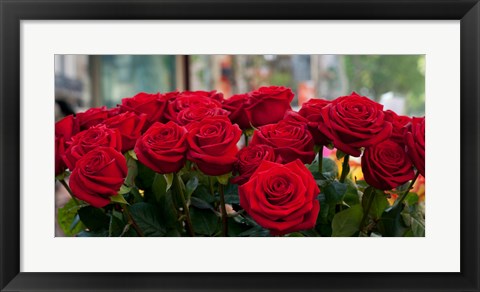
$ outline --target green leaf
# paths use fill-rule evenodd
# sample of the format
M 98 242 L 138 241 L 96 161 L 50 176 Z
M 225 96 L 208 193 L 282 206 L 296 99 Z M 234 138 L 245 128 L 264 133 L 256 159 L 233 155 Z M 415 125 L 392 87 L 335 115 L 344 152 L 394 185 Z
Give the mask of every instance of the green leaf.
M 238 222 L 234 219 L 236 218 L 228 218 L 228 236 L 232 237 L 236 237 L 243 232 L 249 229 L 251 227 L 244 223 Z
M 318 197 L 318 198 L 320 205 L 320 212 L 318 217 L 317 218 L 317 223 L 326 223 L 329 221 L 328 218 L 330 205 L 326 202 L 326 198 L 324 193 L 320 193 Z M 333 207 L 334 209 L 334 205 L 332 205 Z
M 167 191 L 171 188 L 173 181 L 173 176 L 176 174 L 172 173 L 168 173 L 170 174 L 164 174 L 165 179 L 167 184 L 166 187 L 166 191 Z
M 162 174 L 157 174 L 159 173 L 155 174 L 152 186 L 152 190 L 156 200 L 158 204 L 159 203 L 161 202 L 167 191 L 167 182 L 164 175 Z
M 122 185 L 118 193 L 119 195 L 123 195 L 129 193 L 131 191 L 131 187 L 125 186 L 127 185 Z
M 412 229 L 414 236 L 419 237 L 425 237 L 425 221 L 416 217 L 413 217 L 412 220 Z
M 186 185 L 186 189 L 185 193 L 187 200 L 191 197 L 193 193 L 196 189 L 198 187 L 199 181 L 197 176 L 193 176 L 187 181 Z
M 338 175 L 338 167 L 335 161 L 329 158 L 323 157 L 322 162 L 323 160 L 322 167 L 322 174 L 323 178 L 320 175 L 318 171 L 318 157 L 317 155 L 317 159 L 315 159 L 313 163 L 309 165 L 307 165 L 307 167 L 310 171 L 314 177 L 316 179 L 324 179 L 326 178 L 331 180 L 337 177 Z
M 70 172 L 68 171 L 64 171 L 64 172 L 56 176 L 55 179 L 60 181 L 63 180 L 70 175 Z
M 141 163 L 137 161 L 137 165 L 138 173 L 135 179 L 135 183 L 138 188 L 144 190 L 145 190 L 151 187 L 153 183 L 156 173 L 151 169 Z
M 110 199 L 111 202 L 122 204 L 129 205 L 129 204 L 125 199 L 123 195 L 119 193 L 119 194 L 115 196 L 111 196 Z
M 370 186 L 363 180 L 357 180 L 356 183 L 357 188 L 361 191 L 363 191 L 368 187 Z
M 136 153 L 135 154 L 134 150 L 130 150 L 127 152 L 129 156 L 135 160 L 138 160 Z
M 308 230 L 304 230 L 300 231 L 300 233 L 307 237 L 320 237 L 321 235 L 314 229 L 310 229 Z
M 345 194 L 347 189 L 347 184 L 345 183 L 341 183 L 337 181 L 334 181 L 330 184 L 329 184 L 322 189 L 323 193 L 324 193 L 326 198 L 326 202 L 330 204 L 331 203 L 337 204 L 342 203 Z
M 209 203 L 201 199 L 196 197 L 192 197 L 191 200 L 191 205 L 197 208 L 202 209 L 207 209 L 214 210 L 213 206 Z
M 352 236 L 359 231 L 359 226 L 363 216 L 363 211 L 361 205 L 356 205 L 348 209 L 340 212 L 335 215 L 332 222 L 332 237 L 345 237 Z
M 80 219 L 87 228 L 91 231 L 98 231 L 103 229 L 108 230 L 110 219 L 105 213 L 103 209 L 90 206 L 79 208 L 78 212 Z
M 349 205 L 350 206 L 352 206 L 360 203 L 360 199 L 358 189 L 357 191 L 356 185 L 350 180 L 348 179 L 346 180 L 347 184 L 347 189 L 345 193 L 344 198 L 345 203 Z
M 331 237 L 332 235 L 332 228 L 331 224 L 319 224 L 321 225 L 317 225 L 316 228 L 315 228 L 322 237 Z
M 207 202 L 212 203 L 216 200 L 215 199 L 211 194 L 209 189 L 204 185 L 199 185 L 196 189 L 192 195 L 192 197 L 196 197 L 201 199 Z
M 219 217 L 212 212 L 208 210 L 203 210 L 199 209 L 192 207 L 194 208 L 190 208 L 190 214 L 193 227 L 195 233 L 203 235 L 210 236 L 216 233 L 220 226 L 219 223 Z
M 223 175 L 217 176 L 216 177 L 218 182 L 223 185 L 227 185 L 231 176 L 231 173 L 228 173 Z
M 76 212 L 80 209 L 80 206 L 75 203 L 73 199 L 70 199 L 63 207 L 58 209 L 58 221 L 59 225 L 66 236 L 71 236 L 75 235 L 86 228 L 79 220 L 79 217 Z
M 125 154 L 126 158 L 128 171 L 127 176 L 125 179 L 125 184 L 128 186 L 133 186 L 135 183 L 135 178 L 136 178 L 138 174 L 138 170 L 137 161 L 130 156 L 131 155 Z
M 377 226 L 381 234 L 385 237 L 400 237 L 404 235 L 408 228 L 405 225 L 402 219 L 401 213 L 402 209 L 400 205 L 399 207 L 395 208 L 390 208 L 385 211 L 382 215 L 379 222 L 378 222 Z
M 183 228 L 178 220 L 177 221 L 178 217 L 177 211 L 173 198 L 173 194 L 170 190 L 164 197 L 161 204 L 160 205 L 161 214 L 160 215 L 162 219 L 162 220 L 166 225 L 170 232 L 170 229 L 182 230 Z
M 135 222 L 138 226 L 143 232 L 145 236 L 150 237 L 158 237 L 166 235 L 166 227 L 159 216 L 160 212 L 156 206 L 148 203 L 141 202 L 133 205 L 129 209 L 129 210 Z
M 123 214 L 115 210 L 114 209 L 110 215 L 110 220 L 109 229 L 108 233 L 109 237 L 115 237 L 120 236 L 123 232 L 125 227 L 125 223 L 123 220 Z
M 364 193 L 362 197 L 362 206 L 364 211 L 368 210 L 367 209 L 369 200 L 373 200 L 368 213 L 371 217 L 375 219 L 379 219 L 383 213 L 389 206 L 389 204 L 386 196 L 383 192 L 379 190 L 375 190 L 374 188 L 367 188 Z
M 419 198 L 417 194 L 412 192 L 409 192 L 406 197 L 405 200 L 405 202 L 409 205 L 407 206 L 412 206 L 416 204 L 419 200 Z

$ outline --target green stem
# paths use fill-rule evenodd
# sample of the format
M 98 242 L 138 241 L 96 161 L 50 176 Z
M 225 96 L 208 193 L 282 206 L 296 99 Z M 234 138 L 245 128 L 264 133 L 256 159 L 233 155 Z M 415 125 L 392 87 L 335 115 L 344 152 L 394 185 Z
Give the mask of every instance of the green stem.
M 375 190 L 372 190 L 372 193 L 370 194 L 369 201 L 368 199 L 366 210 L 365 208 L 364 213 L 361 222 L 359 226 L 359 230 L 362 231 L 362 229 L 368 216 L 370 210 L 376 195 L 375 192 Z
M 318 157 L 318 170 L 321 175 L 323 172 L 323 147 L 325 146 L 321 145 L 319 150 Z
M 123 205 L 123 209 L 125 214 L 127 215 L 129 222 L 134 229 L 140 237 L 144 237 L 144 233 L 142 231 L 136 223 L 131 214 L 129 210 L 127 205 Z
M 401 205 L 412 188 L 417 179 L 419 175 L 419 172 L 417 171 L 409 186 L 405 192 L 397 199 L 392 207 L 392 209 L 396 208 L 400 205 Z
M 210 190 L 211 196 L 212 196 L 215 201 L 214 185 L 214 181 L 215 177 L 209 176 L 208 175 Z
M 70 195 L 75 204 L 78 206 L 79 204 L 78 200 L 76 199 L 68 185 L 64 179 L 61 179 L 59 180 L 60 182 L 65 188 Z
M 221 208 L 222 218 L 222 236 L 226 237 L 228 234 L 228 218 L 225 205 L 224 191 L 224 187 L 223 184 L 219 183 L 219 191 Z
M 178 174 L 174 173 L 174 182 L 182 203 L 185 216 L 185 221 L 187 228 L 188 231 L 191 237 L 195 237 L 195 232 L 194 232 L 192 223 L 188 206 L 185 197 L 182 186 L 180 184 L 179 180 L 181 179 Z
M 344 158 L 342 166 L 342 171 L 341 176 L 339 181 L 342 183 L 344 182 L 348 174 L 350 169 L 349 166 L 349 155 L 345 155 Z
M 243 134 L 244 136 L 245 146 L 248 146 L 248 136 L 246 131 L 244 131 Z

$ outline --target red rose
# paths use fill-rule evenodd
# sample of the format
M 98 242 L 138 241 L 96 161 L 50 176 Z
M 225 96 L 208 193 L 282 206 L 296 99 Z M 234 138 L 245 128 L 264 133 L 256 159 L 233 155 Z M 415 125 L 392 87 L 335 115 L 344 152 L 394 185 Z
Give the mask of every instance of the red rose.
M 178 172 L 185 165 L 187 148 L 186 139 L 187 132 L 185 128 L 178 125 L 173 122 L 169 122 L 164 124 L 158 122 L 154 124 L 138 139 L 134 150 L 139 161 L 156 172 L 162 174 Z
M 110 201 L 109 196 L 116 196 L 123 183 L 128 171 L 125 157 L 113 148 L 107 147 L 100 147 L 93 150 L 78 160 L 77 166 L 70 176 L 69 183 L 74 196 L 84 201 L 97 208 L 105 207 Z
M 99 125 L 90 128 L 75 135 L 69 143 L 67 143 L 68 147 L 65 152 L 64 161 L 70 170 L 74 170 L 77 161 L 83 156 L 89 152 L 99 147 L 105 146 L 106 147 L 111 147 L 121 152 L 122 147 L 122 140 L 120 132 L 116 129 L 112 129 L 108 128 L 104 125 Z
M 221 103 L 216 99 L 219 96 L 215 94 L 212 96 L 209 92 L 201 91 L 186 91 L 184 92 L 178 93 L 175 99 L 171 98 L 168 107 L 167 118 L 172 121 L 177 122 L 177 117 L 178 113 L 187 108 L 195 106 L 201 106 L 209 108 L 222 108 Z
M 138 115 L 132 112 L 124 112 L 110 118 L 104 121 L 103 124 L 109 128 L 116 129 L 120 132 L 122 139 L 122 147 L 121 151 L 124 152 L 133 149 L 137 140 L 142 134 L 142 130 L 146 122 L 146 115 L 142 114 Z
M 70 141 L 72 137 L 80 131 L 80 127 L 77 119 L 73 115 L 69 115 L 55 123 L 55 176 L 59 175 L 65 171 L 67 167 L 63 159 L 67 145 L 66 143 Z
M 291 109 L 290 103 L 293 99 L 294 95 L 291 89 L 281 86 L 270 86 L 268 87 L 261 87 L 258 89 L 249 93 L 249 98 L 245 106 L 245 110 L 249 119 L 253 126 L 257 127 L 278 122 L 283 118 L 286 111 Z
M 275 161 L 275 156 L 273 148 L 267 145 L 252 145 L 241 149 L 236 155 L 238 159 L 234 165 L 234 171 L 240 175 L 232 179 L 232 183 L 241 185 L 247 182 L 251 176 L 255 171 L 263 160 L 271 161 Z
M 179 112 L 177 116 L 177 124 L 184 126 L 196 121 L 200 121 L 207 117 L 218 116 L 228 116 L 229 112 L 221 108 L 213 107 L 209 107 L 201 105 L 197 106 L 194 106 L 186 108 Z
M 315 180 L 310 172 L 299 159 L 284 165 L 267 161 L 263 161 L 248 182 L 239 187 L 240 205 L 258 224 L 265 228 L 269 229 L 272 235 L 281 235 L 301 230 L 310 229 L 314 227 L 321 207 L 317 198 L 320 192 Z
M 62 158 L 65 152 L 65 145 L 64 138 L 62 137 L 55 137 L 55 176 L 56 176 L 62 173 L 66 170 L 66 166 L 65 163 Z
M 250 145 L 256 145 L 261 144 L 270 146 L 274 149 L 277 161 L 283 163 L 287 163 L 299 159 L 305 163 L 311 163 L 315 157 L 314 145 L 313 139 L 305 124 L 304 124 L 290 120 L 285 120 L 275 124 L 271 124 L 263 126 L 254 131 L 253 137 Z
M 339 97 L 326 106 L 322 110 L 322 116 L 325 128 L 318 128 L 334 145 L 338 149 L 345 153 L 356 157 L 360 156 L 361 152 L 360 148 L 370 146 L 378 143 L 386 139 L 391 135 L 392 129 L 392 124 L 386 121 L 384 115 L 383 106 L 363 96 L 361 96 L 353 92 L 351 95 Z
M 322 116 L 321 112 L 324 107 L 331 103 L 330 101 L 323 99 L 319 99 L 313 98 L 302 104 L 302 108 L 299 110 L 299 114 L 307 119 L 308 128 L 314 139 L 315 145 L 326 145 L 330 142 L 322 133 L 318 128 L 324 128 L 325 126 L 323 122 Z
M 84 112 L 78 113 L 76 114 L 76 118 L 78 121 L 80 128 L 81 131 L 85 130 L 91 127 L 99 124 L 109 117 L 108 116 L 108 111 L 106 107 L 102 106 L 103 107 L 95 108 L 91 108 Z
M 108 112 L 108 117 L 110 118 L 115 116 L 121 113 L 121 108 L 118 106 L 107 110 Z
M 292 110 L 288 110 L 285 114 L 283 120 L 285 121 L 289 121 L 295 123 L 300 124 L 305 127 L 307 127 L 308 123 L 308 120 L 299 114 L 299 113 Z
M 399 144 L 392 140 L 388 139 L 377 144 L 367 147 L 364 152 L 361 159 L 362 172 L 363 172 L 365 180 L 369 185 L 381 190 L 388 190 L 393 189 L 413 179 L 414 175 L 413 166 L 411 161 L 405 152 L 404 148 Z
M 80 130 L 80 126 L 77 119 L 72 115 L 68 115 L 70 116 L 67 116 L 55 123 L 55 137 L 63 137 L 65 142 L 70 141 L 71 137 L 77 134 Z
M 165 120 L 164 116 L 164 112 L 167 104 L 167 100 L 159 93 L 155 93 L 151 94 L 149 93 L 141 92 L 132 97 L 122 99 L 121 112 L 131 111 L 140 114 L 145 114 L 147 119 L 146 126 L 147 127 L 155 122 Z
M 394 112 L 390 110 L 386 110 L 388 111 L 384 111 L 385 115 L 385 120 L 392 123 L 392 127 L 393 126 L 391 139 L 402 145 L 406 144 L 404 140 L 407 129 L 406 125 L 407 126 L 411 121 L 411 118 L 407 116 L 400 116 L 398 115 Z
M 204 173 L 211 176 L 216 176 L 225 174 L 231 171 L 236 159 L 236 153 L 239 151 L 236 145 L 240 138 L 242 132 L 236 124 L 232 125 L 229 119 L 224 116 L 211 117 L 206 118 L 200 122 L 196 122 L 192 123 L 187 126 L 188 131 L 187 138 L 189 149 L 187 153 L 187 158 L 196 164 L 199 169 Z
M 408 131 L 405 135 L 405 139 L 407 148 L 407 153 L 412 161 L 414 165 L 421 174 L 425 177 L 425 117 L 419 118 L 414 117 L 408 127 Z
M 245 108 L 245 104 L 248 99 L 248 94 L 238 94 L 232 96 L 228 99 L 224 100 L 222 105 L 224 109 L 228 110 L 230 113 L 229 117 L 232 122 L 238 124 L 241 129 L 243 130 L 251 128 L 250 121 L 246 113 Z

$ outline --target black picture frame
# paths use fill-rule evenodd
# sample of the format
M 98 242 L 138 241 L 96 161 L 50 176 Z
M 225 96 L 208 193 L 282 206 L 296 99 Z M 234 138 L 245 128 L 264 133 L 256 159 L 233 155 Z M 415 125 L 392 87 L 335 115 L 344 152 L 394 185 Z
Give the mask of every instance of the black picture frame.
M 479 272 L 479 194 L 479 183 L 480 67 L 480 5 L 478 0 L 421 0 L 417 1 L 401 0 L 310 0 L 292 0 L 260 1 L 240 0 L 225 1 L 215 0 L 176 0 L 111 1 L 6 0 L 0 0 L 1 29 L 0 128 L 0 270 L 0 291 L 7 291 L 170 291 L 355 291 L 480 291 Z M 126 273 L 20 273 L 20 266 L 20 76 L 20 20 L 44 20 L 48 19 L 116 20 L 137 19 L 336 19 L 342 20 L 353 19 L 391 20 L 395 19 L 418 20 L 461 20 L 461 272 L 455 273 Z M 387 260 L 397 260 L 393 257 Z

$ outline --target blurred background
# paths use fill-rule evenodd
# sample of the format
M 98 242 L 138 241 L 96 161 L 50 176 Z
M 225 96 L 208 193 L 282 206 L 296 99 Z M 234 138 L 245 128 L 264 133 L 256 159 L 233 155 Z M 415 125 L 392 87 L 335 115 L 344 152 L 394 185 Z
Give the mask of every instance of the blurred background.
M 217 90 L 224 93 L 225 98 L 237 93 L 244 93 L 265 85 L 282 85 L 292 88 L 295 94 L 292 107 L 297 108 L 308 99 L 316 97 L 330 99 L 355 91 L 384 104 L 386 109 L 391 109 L 400 114 L 420 116 L 425 114 L 425 55 L 419 55 L 55 55 L 55 94 L 57 119 L 68 114 L 103 105 L 112 107 L 120 103 L 122 98 L 132 96 L 139 92 L 165 92 L 177 90 Z

